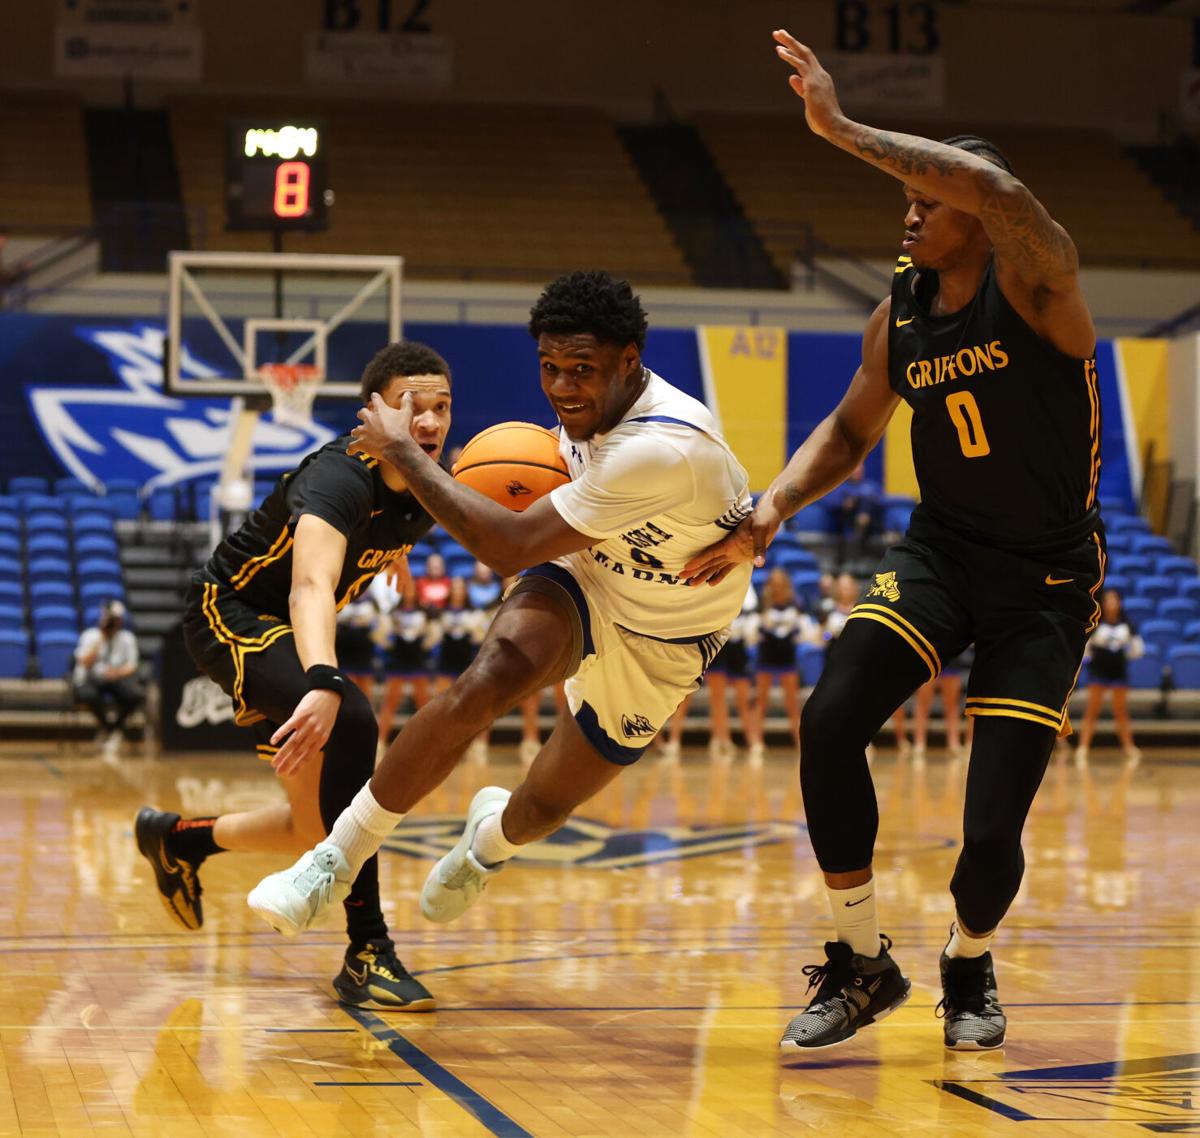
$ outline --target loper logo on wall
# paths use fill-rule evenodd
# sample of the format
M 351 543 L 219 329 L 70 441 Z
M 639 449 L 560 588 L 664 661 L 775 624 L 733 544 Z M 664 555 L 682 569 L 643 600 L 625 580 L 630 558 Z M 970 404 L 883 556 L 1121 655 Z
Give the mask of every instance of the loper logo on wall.
M 216 725 L 234 720 L 234 707 L 232 702 L 216 683 L 206 676 L 197 676 L 184 684 L 175 716 L 176 723 L 182 728 L 189 729 L 205 724 Z
M 136 325 L 131 329 L 76 329 L 76 334 L 105 353 L 121 388 L 32 386 L 26 390 L 31 410 L 47 443 L 69 473 L 95 488 L 114 478 L 134 479 L 147 491 L 219 473 L 229 443 L 232 424 L 231 401 L 215 398 L 176 398 L 163 393 L 164 329 L 150 325 Z M 256 423 L 252 463 L 254 470 L 275 471 L 293 468 L 304 456 L 335 437 L 332 431 L 316 422 L 311 428 L 277 424 L 268 412 Z M 217 371 L 184 350 L 181 368 L 185 375 L 196 378 L 216 376 Z

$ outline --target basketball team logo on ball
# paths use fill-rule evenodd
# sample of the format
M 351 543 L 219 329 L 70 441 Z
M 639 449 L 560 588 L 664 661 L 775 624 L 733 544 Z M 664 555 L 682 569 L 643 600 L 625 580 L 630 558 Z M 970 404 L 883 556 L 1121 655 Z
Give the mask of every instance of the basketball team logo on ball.
M 505 507 L 520 512 L 549 492 L 570 480 L 569 472 L 559 453 L 559 437 L 557 432 L 531 423 L 514 421 L 497 424 L 479 433 L 466 444 L 452 469 L 454 478 Z

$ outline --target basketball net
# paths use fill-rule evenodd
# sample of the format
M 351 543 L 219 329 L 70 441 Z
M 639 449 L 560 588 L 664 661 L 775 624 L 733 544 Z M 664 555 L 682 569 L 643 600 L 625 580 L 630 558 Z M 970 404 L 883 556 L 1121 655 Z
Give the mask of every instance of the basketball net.
M 257 367 L 258 375 L 271 396 L 273 417 L 278 424 L 299 427 L 308 427 L 312 425 L 312 407 L 323 379 L 318 367 L 307 364 L 265 363 Z

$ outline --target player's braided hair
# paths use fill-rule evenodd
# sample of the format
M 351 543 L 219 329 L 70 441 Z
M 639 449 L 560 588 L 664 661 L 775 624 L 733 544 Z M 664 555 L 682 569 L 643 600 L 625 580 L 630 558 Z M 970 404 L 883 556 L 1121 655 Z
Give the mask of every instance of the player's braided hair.
M 399 376 L 438 375 L 450 376 L 450 366 L 435 350 L 422 343 L 414 341 L 399 341 L 388 345 L 379 351 L 367 364 L 361 379 L 361 391 L 363 402 L 368 404 L 374 393 L 383 393 L 393 379 Z
M 1008 159 L 995 144 L 980 136 L 969 134 L 960 134 L 941 140 L 943 145 L 948 145 L 972 153 L 997 166 L 1010 174 L 1015 174 Z
M 605 271 L 578 271 L 559 278 L 547 286 L 531 310 L 529 330 L 535 340 L 542 334 L 591 334 L 600 342 L 623 346 L 633 343 L 641 350 L 644 346 L 648 318 L 627 280 L 615 280 Z

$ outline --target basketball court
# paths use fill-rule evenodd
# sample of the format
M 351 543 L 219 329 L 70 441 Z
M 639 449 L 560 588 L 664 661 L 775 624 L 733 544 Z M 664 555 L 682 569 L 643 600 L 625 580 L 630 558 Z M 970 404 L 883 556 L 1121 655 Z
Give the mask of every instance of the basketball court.
M 4 1011 L 0 1023 L 0 1134 L 222 1135 L 655 1136 L 750 1138 L 778 1135 L 1079 1135 L 1195 1132 L 1200 1043 L 1194 995 L 1197 889 L 1191 867 L 1200 784 L 1194 753 L 1159 751 L 1133 769 L 1100 752 L 1087 769 L 1055 760 L 1028 824 L 1026 884 L 995 950 L 1010 1025 L 1005 1049 L 977 1055 L 945 1052 L 937 1018 L 937 960 L 952 913 L 946 886 L 955 854 L 965 766 L 934 753 L 923 766 L 882 753 L 875 765 L 883 821 L 877 863 L 884 926 L 913 985 L 913 999 L 892 1017 L 839 1048 L 806 1056 L 776 1050 L 781 1027 L 806 998 L 802 965 L 818 962 L 830 924 L 803 825 L 792 756 L 775 750 L 759 768 L 688 751 L 678 764 L 648 754 L 556 837 L 494 881 L 485 900 L 455 925 L 433 926 L 419 916 L 417 894 L 431 864 L 455 839 L 473 791 L 487 782 L 515 786 L 521 768 L 503 747 L 487 765 L 466 763 L 388 842 L 381 865 L 385 910 L 403 960 L 437 995 L 440 1010 L 424 1016 L 347 1011 L 328 995 L 344 944 L 337 927 L 287 942 L 256 922 L 243 903 L 247 888 L 277 864 L 268 856 L 215 857 L 204 868 L 206 927 L 189 935 L 167 920 L 131 834 L 133 816 L 143 801 L 186 813 L 248 807 L 279 795 L 269 769 L 242 755 L 106 762 L 40 744 L 5 749 L 1 798 Z

